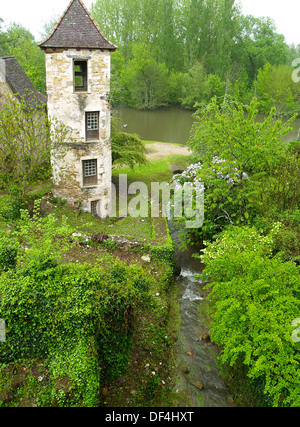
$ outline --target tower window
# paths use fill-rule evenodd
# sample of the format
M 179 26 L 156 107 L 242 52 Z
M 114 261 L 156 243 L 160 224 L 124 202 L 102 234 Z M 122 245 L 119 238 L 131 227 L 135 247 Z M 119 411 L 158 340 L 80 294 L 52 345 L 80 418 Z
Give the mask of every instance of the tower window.
M 86 140 L 88 141 L 95 140 L 99 140 L 99 112 L 87 112 L 86 115 Z
M 87 90 L 87 61 L 80 61 L 76 60 L 75 62 L 74 60 L 74 88 L 75 92 L 86 92 Z
M 83 161 L 83 184 L 84 186 L 93 185 L 97 185 L 98 180 L 97 179 L 97 160 L 95 159 L 90 159 L 92 160 L 87 160 Z
M 95 200 L 97 201 L 91 201 L 91 213 L 94 215 L 98 215 L 97 210 L 97 208 L 99 200 Z

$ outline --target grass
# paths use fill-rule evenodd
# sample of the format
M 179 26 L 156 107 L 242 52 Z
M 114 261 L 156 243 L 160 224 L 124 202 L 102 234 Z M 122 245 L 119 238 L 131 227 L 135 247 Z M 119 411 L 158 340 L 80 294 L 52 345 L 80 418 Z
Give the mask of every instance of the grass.
M 42 213 L 46 215 L 52 213 L 59 219 L 65 216 L 73 232 L 78 232 L 89 235 L 102 232 L 108 235 L 117 235 L 141 241 L 146 245 L 141 251 L 122 251 L 118 248 L 109 250 L 103 247 L 92 245 L 88 248 L 74 245 L 66 254 L 65 262 L 74 262 L 94 264 L 104 262 L 107 257 L 119 258 L 128 264 L 138 263 L 155 279 L 151 292 L 154 296 L 153 303 L 136 318 L 129 364 L 125 372 L 113 383 L 109 378 L 107 383 L 101 384 L 100 405 L 109 407 L 122 406 L 171 406 L 174 399 L 174 385 L 177 331 L 179 322 L 179 311 L 176 288 L 172 282 L 172 268 L 164 252 L 171 245 L 165 218 L 145 218 L 143 222 L 138 218 L 109 218 L 103 221 L 87 213 L 81 212 L 77 209 L 67 207 L 64 200 L 57 200 L 48 195 L 49 185 L 45 183 L 45 187 L 39 186 L 35 196 L 42 199 Z M 35 371 L 31 365 L 39 361 L 28 361 L 27 365 L 11 365 L 7 371 L 0 372 L 0 381 L 7 383 L 8 393 L 12 390 L 15 398 L 12 403 L 27 406 L 35 405 L 37 396 L 39 405 L 45 392 L 44 385 L 36 378 L 46 369 L 42 360 Z M 119 174 L 127 174 L 128 182 L 143 181 L 150 188 L 152 182 L 169 182 L 172 177 L 171 166 L 178 163 L 183 164 L 188 160 L 181 156 L 172 156 L 131 169 L 120 168 L 113 170 L 113 181 L 118 181 Z M 4 215 L 9 214 L 11 199 L 6 195 L 0 195 L 0 229 L 13 228 L 13 223 L 6 220 Z M 147 250 L 151 255 L 151 263 L 142 262 L 141 255 Z M 19 383 L 13 388 L 12 383 L 21 375 Z M 11 377 L 11 383 L 6 379 Z M 33 374 L 36 370 L 38 375 Z
M 189 157 L 181 155 L 170 155 L 161 160 L 150 162 L 145 165 L 136 166 L 132 169 L 128 167 L 125 167 L 113 169 L 113 179 L 116 180 L 120 174 L 126 174 L 129 182 L 133 182 L 137 181 L 146 183 L 148 187 L 151 185 L 151 182 L 168 182 L 172 179 L 173 173 L 172 175 L 171 167 L 174 165 L 182 167 L 186 167 L 190 164 Z

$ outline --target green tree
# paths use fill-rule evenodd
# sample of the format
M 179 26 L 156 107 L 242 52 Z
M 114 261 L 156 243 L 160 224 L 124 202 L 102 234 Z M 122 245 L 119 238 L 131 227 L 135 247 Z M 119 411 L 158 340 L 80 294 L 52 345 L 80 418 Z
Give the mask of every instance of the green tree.
M 0 56 L 4 56 L 5 54 L 6 35 L 1 28 L 3 23 L 3 19 L 1 17 L 0 20 Z
M 119 121 L 113 117 L 111 129 L 112 147 L 112 161 L 114 165 L 125 165 L 134 168 L 135 165 L 139 165 L 146 164 L 146 149 L 144 144 L 137 135 L 119 131 L 120 125 Z
M 128 62 L 123 70 L 122 77 L 127 93 L 128 105 L 140 109 L 154 109 L 163 106 L 168 105 L 169 101 L 169 91 L 168 82 L 169 72 L 166 66 L 156 61 L 154 55 L 148 52 L 145 46 L 140 44 L 138 45 L 134 45 L 133 52 L 133 59 Z
M 277 116 L 289 116 L 300 111 L 300 88 L 298 83 L 293 82 L 292 78 L 293 68 L 288 65 L 284 65 L 272 66 L 267 62 L 264 67 L 258 71 L 257 82 L 257 93 L 260 104 L 260 108 L 262 112 L 267 113 L 274 107 Z
M 267 200 L 267 196 L 261 194 L 262 188 L 266 188 L 264 184 L 288 155 L 288 149 L 282 138 L 290 129 L 291 120 L 286 123 L 275 119 L 274 109 L 263 122 L 258 120 L 258 102 L 255 98 L 249 106 L 227 100 L 220 108 L 215 100 L 205 109 L 196 113 L 188 145 L 191 149 L 196 160 L 201 162 L 196 178 L 201 180 L 205 187 L 205 195 L 204 202 L 205 206 L 204 225 L 201 231 L 210 237 L 228 224 L 244 224 L 249 222 L 267 206 L 262 206 L 262 200 Z
M 258 70 L 264 66 L 268 62 L 272 65 L 286 64 L 288 57 L 288 48 L 283 35 L 277 33 L 275 22 L 270 18 L 266 17 L 260 18 L 253 17 L 252 15 L 241 16 L 241 24 L 242 32 L 239 38 L 240 56 L 244 58 L 244 63 L 248 71 L 248 74 L 252 81 L 256 81 Z
M 281 120 L 276 120 L 274 108 L 262 123 L 257 119 L 259 102 L 255 97 L 249 106 L 236 102 L 229 101 L 224 103 L 220 109 L 215 99 L 211 103 L 207 108 L 197 112 L 195 115 L 195 121 L 193 125 L 188 145 L 193 151 L 194 155 L 200 160 L 211 162 L 215 156 L 226 160 L 231 163 L 233 167 L 238 169 L 238 173 L 242 176 L 243 173 L 267 171 L 275 159 L 280 159 L 285 155 L 287 148 L 281 137 L 289 132 L 293 118 L 284 124 Z
M 48 119 L 47 114 L 41 109 L 37 108 L 29 109 L 23 100 L 19 101 L 13 99 L 9 99 L 1 105 L 0 114 L 0 175 L 2 183 L 5 183 L 7 189 L 12 192 L 17 188 L 23 197 L 26 193 L 29 185 L 38 177 L 42 180 L 51 175 L 50 166 L 50 156 L 51 148 L 61 144 L 64 140 L 66 134 L 66 130 L 65 126 L 53 120 Z
M 38 91 L 46 93 L 46 83 L 45 60 L 44 53 L 38 47 L 34 37 L 29 31 L 20 25 L 14 23 L 11 24 L 6 33 L 5 54 L 7 55 L 14 56 L 18 61 Z
M 183 75 L 183 80 L 181 104 L 183 107 L 193 109 L 198 108 L 202 105 L 205 105 L 209 102 L 211 98 L 216 97 L 219 103 L 223 99 L 224 93 L 224 84 L 221 79 L 217 74 L 211 74 L 207 75 L 206 71 L 203 64 L 196 62 L 193 66 L 188 72 Z

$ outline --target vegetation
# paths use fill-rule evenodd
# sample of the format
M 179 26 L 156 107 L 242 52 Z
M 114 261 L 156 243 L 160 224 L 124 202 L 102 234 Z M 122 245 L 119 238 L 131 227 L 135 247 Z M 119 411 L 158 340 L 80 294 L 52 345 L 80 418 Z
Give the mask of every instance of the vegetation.
M 51 148 L 60 145 L 64 140 L 67 131 L 65 126 L 53 119 L 48 117 L 45 111 L 40 108 L 28 108 L 24 98 L 19 101 L 10 98 L 1 103 L 0 116 L 0 183 L 11 193 L 20 194 L 21 198 L 27 193 L 30 185 L 41 180 L 49 179 L 51 175 L 50 160 L 50 152 Z
M 271 19 L 242 15 L 234 0 L 140 0 L 96 0 L 92 7 L 92 14 L 107 37 L 120 47 L 112 56 L 112 102 L 140 109 L 151 109 L 171 105 L 197 110 L 189 144 L 193 154 L 193 162 L 184 173 L 175 177 L 181 184 L 190 181 L 205 186 L 204 226 L 188 235 L 190 242 L 204 240 L 205 248 L 199 257 L 206 266 L 203 277 L 207 283 L 212 340 L 221 347 L 220 362 L 228 379 L 232 378 L 237 402 L 250 406 L 300 406 L 299 343 L 294 330 L 299 321 L 300 161 L 299 142 L 283 143 L 282 138 L 288 131 L 293 119 L 299 113 L 300 85 L 292 80 L 292 60 L 300 54 L 300 46 L 288 46 Z M 164 220 L 132 218 L 99 220 L 66 208 L 63 201 L 45 197 L 39 212 L 38 205 L 31 202 L 39 196 L 38 182 L 46 183 L 50 175 L 49 125 L 38 126 L 34 114 L 13 101 L 0 109 L 0 175 L 3 194 L 0 200 L 0 317 L 6 320 L 8 340 L 0 345 L 0 401 L 2 405 L 41 406 L 158 405 L 171 393 L 172 381 L 164 388 L 173 366 L 173 347 L 176 336 L 176 309 L 171 301 L 172 249 Z M 145 147 L 137 136 L 128 134 L 113 126 L 112 133 L 115 183 L 120 173 L 127 173 L 129 181 L 143 181 L 149 187 L 152 181 L 170 180 L 169 158 L 149 165 L 145 160 Z M 45 67 L 44 56 L 29 31 L 13 23 L 5 32 L 0 25 L 0 56 L 11 55 L 16 57 L 38 90 L 45 92 Z M 110 239 L 100 244 L 74 237 L 74 232 L 89 233 L 92 228 L 94 232 L 113 233 L 139 240 L 139 247 L 125 253 Z M 151 255 L 151 265 L 141 263 L 141 254 Z M 258 121 L 258 111 L 266 114 L 263 121 Z M 111 394 L 112 382 L 118 392 Z M 35 186 L 35 195 L 28 186 Z
M 243 103 L 247 103 L 256 95 L 261 103 L 260 110 L 268 113 L 275 104 L 278 115 L 290 115 L 299 111 L 299 86 L 292 83 L 291 76 L 294 69 L 291 65 L 294 58 L 299 57 L 299 46 L 287 46 L 284 36 L 278 33 L 274 21 L 267 17 L 257 18 L 250 15 L 243 16 L 235 0 L 186 0 L 179 2 L 172 0 L 145 0 L 139 1 L 95 0 L 91 8 L 92 15 L 99 25 L 106 37 L 117 45 L 118 49 L 112 56 L 111 101 L 113 105 L 121 104 L 140 109 L 151 109 L 171 105 L 180 105 L 185 108 L 196 109 L 208 103 L 211 97 L 216 96 L 219 104 L 229 95 L 236 98 Z M 30 31 L 13 22 L 6 31 L 0 29 L 0 56 L 9 55 L 15 56 L 38 90 L 45 93 L 45 67 L 44 54 L 38 47 Z M 45 27 L 42 38 L 51 31 L 58 19 L 53 18 Z
M 261 102 L 260 110 L 268 113 L 274 104 L 270 103 L 270 99 L 275 99 L 278 114 L 289 114 L 299 110 L 299 86 L 294 86 L 291 77 L 293 70 L 291 63 L 298 51 L 298 47 L 287 45 L 282 34 L 278 34 L 274 21 L 269 18 L 256 18 L 252 16 L 243 16 L 235 0 L 186 0 L 179 2 L 172 0 L 144 0 L 139 2 L 132 0 L 126 2 L 102 0 L 96 0 L 92 6 L 91 11 L 93 16 L 106 36 L 120 48 L 112 56 L 112 101 L 114 105 L 122 104 L 141 109 L 152 109 L 168 105 L 180 105 L 191 110 L 207 104 L 212 96 L 216 96 L 219 104 L 229 95 L 236 98 L 241 102 L 248 103 L 256 94 Z M 262 76 L 267 72 L 273 80 L 266 81 Z M 286 82 L 285 87 L 281 88 L 282 81 Z
M 111 128 L 112 150 L 112 161 L 113 165 L 123 166 L 125 165 L 134 168 L 135 165 L 142 165 L 146 163 L 146 149 L 144 144 L 138 136 L 134 134 L 130 134 L 126 132 L 122 132 L 119 130 L 120 124 L 118 120 L 114 117 L 112 120 Z
M 80 215 L 66 208 L 62 202 L 46 197 L 41 204 L 37 199 L 31 216 L 27 209 L 21 209 L 21 219 L 0 218 L 5 220 L 0 237 L 0 318 L 5 319 L 7 341 L 0 346 L 0 400 L 4 406 L 18 405 L 33 406 L 88 406 L 109 405 L 128 393 L 132 401 L 132 405 L 146 403 L 152 405 L 168 397 L 173 383 L 168 379 L 172 369 L 172 350 L 175 337 L 169 326 L 169 291 L 172 280 L 172 245 L 169 240 L 164 218 L 164 232 L 161 226 L 141 222 L 135 218 L 128 218 L 122 229 L 117 220 L 100 221 L 87 214 Z M 97 234 L 101 229 L 110 234 L 119 231 L 124 235 L 140 241 L 139 248 L 122 252 L 111 240 L 98 244 L 84 240 L 80 237 L 71 237 L 73 232 L 84 233 L 92 229 Z M 118 382 L 121 374 L 128 377 L 127 388 L 121 392 L 113 382 Z M 150 252 L 151 264 L 141 262 L 141 255 Z M 149 234 L 137 228 L 140 223 L 145 230 L 154 227 Z M 137 367 L 133 362 L 136 357 L 139 362 Z M 132 381 L 132 369 L 134 369 L 134 385 Z M 10 210 L 2 209 L 4 215 Z M 150 369 L 144 368 L 147 361 Z M 1 207 L 5 201 L 1 196 Z
M 262 123 L 257 120 L 257 100 L 253 100 L 249 106 L 228 102 L 219 107 L 215 99 L 206 109 L 197 113 L 189 144 L 193 151 L 196 162 L 188 168 L 186 173 L 176 178 L 182 183 L 186 181 L 201 182 L 205 185 L 204 226 L 197 233 L 193 233 L 192 240 L 205 239 L 205 247 L 200 258 L 206 267 L 202 279 L 208 281 L 212 339 L 223 348 L 219 359 L 226 373 L 235 379 L 236 397 L 242 404 L 258 406 L 299 406 L 299 343 L 293 339 L 293 325 L 299 317 L 300 278 L 299 273 L 299 206 L 300 194 L 299 169 L 300 165 L 297 144 L 286 145 L 281 138 L 288 130 L 290 122 L 284 123 L 275 117 L 275 107 Z M 238 385 L 244 383 L 243 391 Z

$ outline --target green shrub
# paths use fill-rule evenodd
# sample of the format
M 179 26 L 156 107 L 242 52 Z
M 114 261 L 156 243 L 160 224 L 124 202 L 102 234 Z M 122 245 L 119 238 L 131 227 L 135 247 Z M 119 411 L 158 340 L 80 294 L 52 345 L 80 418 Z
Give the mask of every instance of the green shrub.
M 300 141 L 290 141 L 289 145 L 289 149 L 290 151 L 298 156 L 300 156 Z
M 272 256 L 275 245 L 274 240 L 280 225 L 276 225 L 268 236 L 262 236 L 255 228 L 241 227 L 232 227 L 220 234 L 214 243 L 208 244 L 201 259 L 205 263 L 204 278 L 213 281 L 206 287 L 213 287 L 210 294 L 212 322 L 211 331 L 213 341 L 222 346 L 220 359 L 223 364 L 233 366 L 244 364 L 247 368 L 247 376 L 253 380 L 263 379 L 263 392 L 272 402 L 273 406 L 298 406 L 300 391 L 300 361 L 299 344 L 292 341 L 292 322 L 300 315 L 300 280 L 299 269 L 294 262 L 284 262 L 280 254 Z
M 172 244 L 167 244 L 165 245 L 155 246 L 151 246 L 151 256 L 155 259 L 162 261 L 163 260 L 172 263 L 174 258 L 174 249 Z
M 11 268 L 15 268 L 16 265 L 19 246 L 17 242 L 16 242 L 11 238 L 7 237 L 3 237 L 1 238 L 0 239 L 0 271 L 6 271 L 10 269 Z

